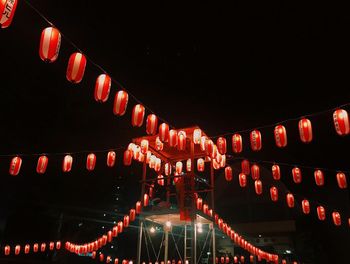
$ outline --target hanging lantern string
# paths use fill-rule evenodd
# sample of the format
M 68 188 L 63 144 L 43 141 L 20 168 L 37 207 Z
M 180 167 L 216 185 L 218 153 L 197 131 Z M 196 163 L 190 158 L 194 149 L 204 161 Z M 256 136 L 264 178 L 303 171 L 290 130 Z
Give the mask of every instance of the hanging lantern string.
M 230 155 L 226 155 L 227 160 L 234 161 L 242 160 L 246 159 L 250 161 L 250 162 L 257 163 L 267 164 L 276 165 L 280 165 L 290 167 L 297 167 L 307 169 L 315 170 L 317 169 L 325 171 L 338 172 L 350 173 L 350 170 L 345 170 L 330 168 L 321 167 L 317 166 L 304 165 L 300 165 L 293 163 L 292 164 L 290 163 L 281 162 L 262 160 L 254 160 L 248 159 L 244 157 L 234 157 Z
M 71 45 L 77 50 L 85 55 L 87 61 L 106 74 L 107 72 L 102 66 L 97 63 L 90 57 L 84 52 L 68 37 L 59 29 L 60 32 L 62 37 Z M 143 105 L 147 110 L 153 114 L 155 114 L 155 112 L 149 107 L 139 100 L 134 94 L 129 91 L 131 90 L 126 89 L 124 85 L 122 85 L 120 81 L 117 80 L 112 76 L 108 74 L 111 78 L 112 81 L 119 87 L 124 90 L 138 103 Z M 30 3 L 26 0 L 24 0 L 28 7 L 30 8 L 42 18 L 47 23 L 51 26 L 54 27 L 58 29 L 46 16 Z M 157 117 L 162 121 L 168 124 L 171 128 L 175 128 L 176 127 L 172 125 L 166 120 L 157 114 Z
M 229 132 L 213 136 L 209 137 L 212 139 L 214 139 L 220 137 L 228 136 L 232 135 L 236 133 L 245 133 L 250 132 L 254 129 L 258 129 L 258 130 L 267 128 L 274 127 L 277 125 L 279 125 L 287 123 L 287 122 L 300 120 L 301 118 L 305 118 L 315 116 L 317 116 L 334 111 L 337 109 L 345 107 L 350 106 L 350 102 L 343 104 L 336 107 L 331 108 L 321 111 L 304 115 L 298 117 L 292 118 L 287 119 L 282 121 L 276 122 L 272 124 L 264 125 L 248 129 L 239 130 L 234 132 Z

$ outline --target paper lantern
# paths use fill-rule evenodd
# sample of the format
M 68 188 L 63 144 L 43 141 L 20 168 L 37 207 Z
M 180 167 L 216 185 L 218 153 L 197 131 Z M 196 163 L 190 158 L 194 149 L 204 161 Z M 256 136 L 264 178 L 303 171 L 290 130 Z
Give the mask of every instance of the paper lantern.
M 97 258 L 96 257 L 96 251 L 93 251 L 91 257 L 93 259 Z
M 323 186 L 324 184 L 324 176 L 323 171 L 319 170 L 315 170 L 314 173 L 315 182 L 317 186 Z
M 194 144 L 200 144 L 201 142 L 202 133 L 201 129 L 194 129 L 193 134 L 193 140 Z
M 206 151 L 206 145 L 207 137 L 205 136 L 201 136 L 200 143 L 200 150 L 202 151 Z
M 252 255 L 250 255 L 250 263 L 254 263 L 254 256 Z
M 134 145 L 133 148 L 132 155 L 134 160 L 138 160 L 141 154 L 141 150 L 140 146 L 136 145 Z
M 99 256 L 100 263 L 101 262 L 105 261 L 104 260 L 104 255 L 102 252 Z
M 277 147 L 278 147 L 282 148 L 287 146 L 287 133 L 285 127 L 282 125 L 277 125 L 274 130 L 275 144 L 276 142 Z
M 162 123 L 159 127 L 159 139 L 163 142 L 167 142 L 169 138 L 169 125 L 165 123 Z
M 56 249 L 59 250 L 61 249 L 61 243 L 62 242 L 58 241 L 56 243 Z
M 180 151 L 184 151 L 186 148 L 186 133 L 184 131 L 180 131 L 178 132 L 177 143 L 177 149 Z
M 179 162 L 176 162 L 176 173 L 181 174 L 182 172 L 183 167 L 183 163 L 181 161 L 177 161 Z
M 283 258 L 281 264 L 287 264 L 287 261 L 284 259 Z
M 237 256 L 234 256 L 233 261 L 234 259 L 234 263 L 238 263 L 238 259 Z
M 213 145 L 213 147 L 210 157 L 212 159 L 216 159 L 216 158 L 218 154 L 217 146 L 215 145 Z
M 260 131 L 256 130 L 253 130 L 250 134 L 250 142 L 251 148 L 253 151 L 257 151 L 261 150 L 262 146 L 262 139 Z
M 94 170 L 96 163 L 96 155 L 94 153 L 90 153 L 87 157 L 86 162 L 86 166 L 87 170 L 91 171 Z
M 201 158 L 200 157 L 197 161 L 197 169 L 199 172 L 203 172 L 205 168 L 205 163 L 203 159 Z
M 18 156 L 17 156 L 13 158 L 12 159 L 10 163 L 9 171 L 10 175 L 15 176 L 17 176 L 19 174 L 22 162 L 22 159 Z
M 112 229 L 112 235 L 113 237 L 117 237 L 118 235 L 118 226 L 114 226 Z
M 340 172 L 336 175 L 338 185 L 340 189 L 346 189 L 347 187 L 347 182 L 346 175 L 344 173 Z
M 302 202 L 302 210 L 304 214 L 309 214 L 310 212 L 310 205 L 308 200 L 304 199 Z
M 156 160 L 154 170 L 157 172 L 159 172 L 161 168 L 161 159 L 160 158 L 156 158 Z
M 156 115 L 152 114 L 151 114 L 147 116 L 146 125 L 146 133 L 149 135 L 155 135 L 157 132 L 158 123 L 158 119 Z
M 127 215 L 125 215 L 123 219 L 123 225 L 124 227 L 128 227 L 129 225 L 129 216 Z
M 129 99 L 128 93 L 125 91 L 121 90 L 117 92 L 114 99 L 113 107 L 113 111 L 114 115 L 121 116 L 125 114 L 128 102 L 128 97 Z
M 3 0 L 1 1 L 0 2 L 0 22 L 1 28 L 6 28 L 10 26 L 14 17 L 18 1 L 16 0 Z
M 241 153 L 243 149 L 242 138 L 243 137 L 239 134 L 234 134 L 232 137 L 232 149 L 234 153 Z
M 278 189 L 274 186 L 273 185 L 270 189 L 270 195 L 271 199 L 273 202 L 277 202 L 278 200 Z
M 221 168 L 220 163 L 218 163 L 214 158 L 212 161 L 212 165 L 215 170 L 217 170 Z
M 227 149 L 227 145 L 226 140 L 224 137 L 219 137 L 217 140 L 217 145 L 216 143 L 218 150 L 218 152 L 222 155 L 226 154 Z
M 149 146 L 149 141 L 146 139 L 142 139 L 140 145 L 142 155 L 143 154 L 147 154 Z
M 44 174 L 46 171 L 48 163 L 48 159 L 47 156 L 43 155 L 44 156 L 40 156 L 38 159 L 36 170 L 38 174 Z
M 250 164 L 248 160 L 243 160 L 241 163 L 241 172 L 246 175 L 249 175 L 250 173 Z
M 43 252 L 46 250 L 46 243 L 41 243 L 40 249 L 42 253 Z
M 144 194 L 143 202 L 143 206 L 146 207 L 149 205 L 149 198 L 148 194 Z
M 7 255 L 5 256 L 10 255 L 10 253 L 11 249 L 9 245 L 6 245 L 4 248 L 4 254 Z
M 157 178 L 158 180 L 157 181 L 158 185 L 163 186 L 164 186 L 164 179 L 163 175 L 158 175 Z
M 289 208 L 293 208 L 294 206 L 294 198 L 293 194 L 289 193 L 288 193 L 286 197 L 287 204 Z
M 56 60 L 58 56 L 61 42 L 61 35 L 58 29 L 57 29 L 53 27 L 47 27 L 42 31 L 40 43 L 39 54 L 41 59 L 45 62 L 51 63 L 55 61 L 57 61 Z
M 301 170 L 297 167 L 295 167 L 292 169 L 293 181 L 297 184 L 301 183 L 302 179 L 302 175 Z
M 251 166 L 251 175 L 253 180 L 258 180 L 260 177 L 260 169 L 258 165 L 255 164 Z
M 71 55 L 68 62 L 68 63 L 66 75 L 67 80 L 73 83 L 80 83 L 84 75 L 86 64 L 87 61 L 85 56 L 82 53 L 78 52 L 72 54 Z
M 202 210 L 203 201 L 202 198 L 198 198 L 196 201 L 196 206 L 197 210 Z
M 229 166 L 228 165 L 225 169 L 225 177 L 226 181 L 231 181 L 233 177 L 233 175 L 232 168 Z
M 171 175 L 172 170 L 171 165 L 170 163 L 165 163 L 164 170 L 164 174 L 167 176 Z
M 225 258 L 223 257 L 220 258 L 220 263 L 223 264 L 225 263 Z
M 118 234 L 122 233 L 123 231 L 123 222 L 121 221 L 119 221 L 117 225 L 118 227 Z
M 207 156 L 211 156 L 214 150 L 214 144 L 212 140 L 208 139 L 205 142 L 205 148 L 206 154 Z
M 135 221 L 136 217 L 136 213 L 135 209 L 130 209 L 129 213 L 130 221 Z M 148 204 L 147 205 L 148 207 Z
M 313 138 L 312 125 L 310 120 L 305 118 L 304 118 L 300 120 L 298 124 L 300 138 L 302 142 L 307 143 L 311 142 Z
M 257 195 L 261 195 L 263 191 L 263 189 L 262 182 L 259 180 L 255 180 L 255 191 Z
M 239 176 L 239 185 L 242 187 L 246 187 L 247 181 L 246 175 L 242 173 L 240 173 Z
M 245 257 L 243 256 L 240 257 L 240 262 L 243 263 L 245 262 Z
M 221 155 L 220 167 L 223 168 L 226 166 L 226 155 Z
M 109 167 L 113 167 L 115 164 L 116 157 L 116 153 L 113 151 L 109 151 L 107 155 L 107 166 Z
M 54 242 L 50 242 L 49 245 L 49 250 L 52 251 L 54 250 L 55 246 Z
M 152 155 L 151 151 L 147 151 L 146 156 L 146 163 L 149 164 L 150 163 L 150 159 Z
M 186 170 L 187 172 L 191 172 L 192 168 L 192 164 L 191 159 L 187 159 L 186 164 Z
M 225 259 L 225 263 L 228 264 L 230 260 L 228 256 L 226 256 Z
M 169 146 L 172 147 L 176 147 L 178 139 L 178 135 L 176 130 L 172 129 L 170 130 L 169 131 Z
M 130 150 L 126 150 L 125 152 L 124 150 L 123 160 L 123 164 L 126 166 L 130 166 L 132 161 L 132 156 L 133 158 L 132 152 Z
M 63 160 L 62 168 L 63 172 L 70 172 L 72 168 L 73 158 L 71 155 L 66 155 Z
M 325 210 L 323 206 L 318 206 L 317 209 L 317 215 L 319 220 L 324 221 L 326 217 Z
M 100 74 L 96 80 L 94 95 L 95 100 L 98 102 L 106 102 L 108 99 L 110 91 L 111 83 L 111 79 L 109 75 L 105 74 Z
M 334 225 L 339 226 L 341 225 L 341 216 L 339 212 L 335 211 L 332 213 L 332 217 Z
M 338 135 L 342 136 L 347 135 L 350 133 L 350 128 L 348 114 L 346 110 L 342 109 L 337 109 L 333 114 L 333 118 L 335 129 Z
M 203 204 L 203 208 L 202 209 L 204 214 L 208 214 L 208 208 L 209 210 L 208 205 L 209 204 Z
M 106 261 L 106 263 L 111 263 L 112 259 L 110 256 L 107 256 Z
M 281 175 L 280 170 L 280 169 L 279 165 L 276 165 L 276 164 L 272 166 L 272 175 L 275 181 L 276 180 L 280 180 Z
M 119 259 L 117 258 L 115 258 L 114 263 L 114 264 L 118 264 L 119 263 Z
M 20 245 L 16 245 L 15 248 L 15 255 L 19 255 L 20 254 L 21 246 Z
M 157 158 L 155 155 L 151 155 L 149 165 L 150 168 L 153 169 L 155 168 L 155 166 Z
M 141 127 L 143 123 L 145 112 L 145 107 L 143 105 L 139 104 L 135 105 L 132 111 L 132 122 L 131 122 L 133 127 Z

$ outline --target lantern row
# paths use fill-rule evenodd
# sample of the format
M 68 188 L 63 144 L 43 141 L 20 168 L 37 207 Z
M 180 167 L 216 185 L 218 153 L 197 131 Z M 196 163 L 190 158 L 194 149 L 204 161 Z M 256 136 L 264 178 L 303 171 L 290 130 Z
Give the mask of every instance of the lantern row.
M 235 263 L 245 263 L 245 257 L 244 255 L 238 256 L 237 255 L 232 258 L 234 264 Z M 223 257 L 220 257 L 220 264 L 229 264 L 231 259 L 227 255 L 226 257 L 222 256 Z M 254 255 L 250 255 L 249 257 L 249 261 L 250 263 L 254 263 Z M 287 264 L 286 260 L 284 259 L 282 259 L 281 262 L 281 264 Z M 219 264 L 219 259 L 217 256 L 216 259 L 216 264 Z M 297 261 L 293 261 L 293 264 L 298 264 Z M 260 262 L 261 260 L 261 258 L 257 260 Z
M 4 248 L 3 254 L 6 256 L 13 255 L 19 255 L 23 253 L 28 254 L 32 252 L 35 253 L 45 252 L 49 250 L 49 251 L 60 250 L 61 248 L 61 244 L 60 240 L 55 242 L 52 241 L 48 243 L 42 242 L 44 243 L 34 243 L 33 245 L 27 244 L 24 247 L 18 244 L 12 247 L 12 249 L 10 245 L 6 245 Z

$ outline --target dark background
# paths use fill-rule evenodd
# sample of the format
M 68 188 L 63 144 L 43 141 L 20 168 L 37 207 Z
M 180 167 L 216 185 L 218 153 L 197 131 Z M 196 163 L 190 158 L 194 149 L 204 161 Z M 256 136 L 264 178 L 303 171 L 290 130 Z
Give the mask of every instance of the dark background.
M 230 5 L 224 3 L 203 1 L 158 3 L 126 1 L 38 1 L 31 2 L 85 53 L 125 86 L 136 97 L 176 128 L 197 124 L 210 136 L 272 124 L 287 119 L 334 108 L 349 101 L 350 40 L 348 36 L 350 17 L 345 7 L 338 4 L 269 1 L 258 3 L 236 2 Z M 119 150 L 117 168 L 108 170 L 105 165 L 105 152 L 97 153 L 97 166 L 95 172 L 85 172 L 86 150 L 103 150 L 127 146 L 132 137 L 145 135 L 145 128 L 133 129 L 130 123 L 131 108 L 136 103 L 131 98 L 126 116 L 114 117 L 112 110 L 112 101 L 115 93 L 120 87 L 113 83 L 109 102 L 100 105 L 94 101 L 93 94 L 95 79 L 102 72 L 89 62 L 81 85 L 72 85 L 65 78 L 66 65 L 70 54 L 76 50 L 63 38 L 58 61 L 49 65 L 41 61 L 38 52 L 41 31 L 48 25 L 21 0 L 11 27 L 0 31 L 1 85 L 0 92 L 1 154 L 46 153 L 63 153 L 76 152 L 72 173 L 61 174 L 62 154 L 49 155 L 49 167 L 46 175 L 36 175 L 35 170 L 37 156 L 23 156 L 22 172 L 16 178 L 8 175 L 10 156 L 0 156 L 1 244 L 21 243 L 61 238 L 79 242 L 95 239 L 96 233 L 103 234 L 102 226 L 112 225 L 119 213 L 125 212 L 138 199 L 140 167 L 123 169 Z M 350 137 L 337 137 L 332 121 L 332 110 L 310 118 L 313 123 L 314 141 L 306 146 L 299 139 L 296 120 L 284 123 L 288 132 L 288 146 L 281 150 L 274 145 L 273 126 L 261 130 L 263 137 L 263 151 L 253 154 L 247 147 L 249 133 L 242 133 L 245 146 L 243 156 L 258 161 L 263 160 L 329 168 L 334 171 L 326 171 L 326 186 L 318 189 L 314 183 L 312 170 L 303 170 L 304 181 L 299 187 L 293 184 L 289 167 L 283 167 L 282 184 L 299 198 L 308 197 L 312 202 L 312 215 L 301 216 L 299 203 L 295 210 L 286 210 L 284 199 L 276 205 L 269 202 L 268 188 L 263 189 L 265 202 L 258 202 L 251 190 L 252 202 L 247 204 L 246 191 L 237 187 L 238 164 L 233 161 L 235 180 L 228 184 L 223 179 L 223 172 L 217 172 L 217 211 L 233 224 L 274 220 L 295 219 L 297 227 L 295 238 L 295 258 L 306 263 L 327 263 L 347 260 L 350 247 L 348 219 L 349 215 L 349 191 L 338 189 L 335 178 L 336 170 L 350 171 L 348 160 Z M 131 230 L 125 242 L 119 244 L 121 257 L 134 257 L 136 232 Z M 315 215 L 316 204 L 323 204 L 327 211 L 327 221 L 320 224 Z M 336 209 L 342 213 L 343 227 L 334 227 L 331 220 L 331 211 Z M 86 258 L 68 256 L 68 263 L 89 262 Z M 43 261 L 51 260 L 53 256 L 42 256 Z M 67 256 L 55 256 L 56 261 Z

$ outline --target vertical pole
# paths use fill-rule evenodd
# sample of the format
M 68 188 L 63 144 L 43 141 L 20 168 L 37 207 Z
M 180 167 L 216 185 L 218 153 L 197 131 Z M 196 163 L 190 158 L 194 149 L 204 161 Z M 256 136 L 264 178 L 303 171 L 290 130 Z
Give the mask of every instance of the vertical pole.
M 164 256 L 164 263 L 167 264 L 168 260 L 168 239 L 169 231 L 167 227 L 163 228 L 165 229 L 165 241 Z
M 142 235 L 143 221 L 140 214 L 139 227 L 138 241 L 137 248 L 137 264 L 140 264 L 141 262 L 141 258 L 142 240 Z M 145 193 L 145 184 L 147 169 L 146 158 L 143 163 L 142 184 L 141 182 L 141 195 L 140 200 L 143 205 L 143 197 Z
M 193 140 L 190 141 L 191 147 L 191 196 L 192 200 L 191 211 L 191 229 L 192 227 L 191 234 L 192 239 L 191 242 L 191 258 L 192 264 L 196 264 L 197 263 L 196 256 L 197 255 L 196 248 L 197 245 L 196 240 L 196 212 L 195 208 L 194 189 L 194 182 L 195 184 L 194 176 L 195 178 L 194 169 L 194 144 Z
M 215 185 L 213 162 L 211 160 L 210 165 L 210 169 L 211 187 L 211 207 L 214 213 L 215 211 L 215 204 L 214 199 L 215 199 L 214 195 L 215 195 L 214 191 Z M 215 264 L 216 264 L 216 245 L 215 228 L 215 224 L 213 221 L 212 239 L 212 249 L 213 253 L 212 254 L 212 263 Z
M 184 229 L 185 233 L 184 234 L 184 257 L 183 259 L 184 263 L 182 264 L 185 264 L 187 257 L 187 226 L 185 223 Z

